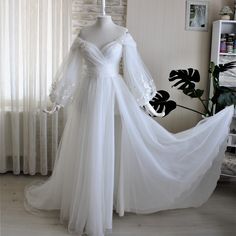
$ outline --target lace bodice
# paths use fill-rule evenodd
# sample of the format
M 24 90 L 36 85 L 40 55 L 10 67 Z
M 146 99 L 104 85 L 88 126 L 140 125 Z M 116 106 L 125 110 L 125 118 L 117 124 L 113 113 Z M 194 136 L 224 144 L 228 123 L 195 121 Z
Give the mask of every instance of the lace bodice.
M 137 103 L 141 106 L 146 104 L 156 95 L 156 88 L 152 78 L 142 61 L 137 50 L 136 44 L 131 35 L 127 31 L 125 34 L 113 41 L 106 44 L 101 48 L 99 48 L 94 44 L 85 40 L 78 36 L 73 43 L 68 57 L 65 62 L 64 66 L 57 77 L 52 89 L 50 96 L 52 102 L 59 104 L 64 105 L 71 99 L 73 99 L 73 95 L 78 86 L 81 76 L 82 69 L 84 73 L 88 77 L 98 77 L 103 76 L 107 77 L 112 76 L 117 76 L 119 73 L 119 67 L 121 59 L 123 59 L 123 75 L 127 85 L 136 99 Z

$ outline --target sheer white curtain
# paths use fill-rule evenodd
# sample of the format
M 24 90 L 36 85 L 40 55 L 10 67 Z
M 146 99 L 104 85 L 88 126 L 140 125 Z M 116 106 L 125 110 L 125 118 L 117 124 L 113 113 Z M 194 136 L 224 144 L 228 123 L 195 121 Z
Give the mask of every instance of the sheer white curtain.
M 41 111 L 48 106 L 48 96 L 53 77 L 62 59 L 69 50 L 71 31 L 71 0 L 1 0 L 0 3 L 0 173 L 10 171 L 18 175 L 22 170 L 24 173 L 34 174 L 38 172 L 42 174 L 47 174 L 54 162 L 56 149 L 58 144 L 59 135 L 58 128 L 59 119 L 57 114 L 50 116 Z

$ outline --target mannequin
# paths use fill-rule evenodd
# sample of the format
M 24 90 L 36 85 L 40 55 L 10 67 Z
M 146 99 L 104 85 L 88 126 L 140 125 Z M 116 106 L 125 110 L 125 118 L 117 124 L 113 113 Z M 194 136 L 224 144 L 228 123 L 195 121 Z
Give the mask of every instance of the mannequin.
M 119 38 L 127 32 L 127 28 L 122 27 L 118 25 L 113 22 L 111 16 L 105 14 L 103 15 L 98 16 L 96 22 L 92 25 L 84 28 L 80 30 L 79 37 L 82 39 L 93 44 L 98 48 L 100 49 L 105 45 Z M 146 112 L 153 116 L 159 117 L 163 117 L 165 114 L 164 112 L 158 113 L 154 110 L 154 108 L 149 104 L 151 103 L 148 103 L 144 105 Z M 50 111 L 45 110 L 43 111 L 50 114 L 57 111 L 62 107 L 56 103 Z
M 151 113 L 149 103 L 156 94 L 157 90 L 152 77 L 145 66 L 138 52 L 137 45 L 131 34 L 127 33 L 127 29 L 113 23 L 110 16 L 99 16 L 95 24 L 81 30 L 80 34 L 74 41 L 69 52 L 57 74 L 50 94 L 50 98 L 54 106 L 50 113 L 58 110 L 61 106 L 65 106 L 72 101 L 68 110 L 66 122 L 57 152 L 52 174 L 49 179 L 38 184 L 31 184 L 25 188 L 25 208 L 31 212 L 58 210 L 60 222 L 67 225 L 68 231 L 77 235 L 103 236 L 112 230 L 112 223 L 114 210 L 122 217 L 126 212 L 141 213 L 152 213 L 163 210 L 199 206 L 207 200 L 214 189 L 220 173 L 220 166 L 224 151 L 225 143 L 234 111 L 233 106 L 226 108 L 214 116 L 205 119 L 192 129 L 176 134 L 171 133 L 145 114 L 140 108 L 144 106 Z M 118 72 L 121 60 L 123 64 L 123 76 Z M 118 117 L 115 109 L 118 108 Z
M 80 32 L 79 37 L 94 44 L 99 48 L 103 47 L 106 44 L 111 42 L 116 39 L 120 37 L 127 32 L 127 29 L 123 27 L 116 25 L 112 20 L 111 16 L 107 15 L 103 16 L 98 16 L 96 21 L 93 25 L 83 28 Z

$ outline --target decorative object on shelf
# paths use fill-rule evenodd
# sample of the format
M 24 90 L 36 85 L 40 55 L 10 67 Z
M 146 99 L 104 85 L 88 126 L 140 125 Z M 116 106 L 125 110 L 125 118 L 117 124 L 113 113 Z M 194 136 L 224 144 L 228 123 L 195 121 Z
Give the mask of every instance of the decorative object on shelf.
M 221 19 L 224 20 L 230 20 L 230 15 L 234 13 L 233 12 L 229 6 L 223 6 L 219 13 L 220 16 L 221 14 Z
M 235 53 L 236 55 L 236 37 L 234 38 L 233 49 L 233 53 Z
M 226 44 L 227 44 L 227 53 L 233 53 L 234 47 L 235 34 L 234 33 L 230 33 L 228 36 Z
M 229 33 L 231 34 L 224 33 L 222 35 L 221 33 L 220 46 L 220 53 L 236 53 L 236 40 L 235 33 Z
M 234 0 L 234 20 L 236 20 L 236 0 Z
M 228 34 L 221 34 L 220 48 L 220 52 L 222 53 L 226 53 L 227 51 L 227 38 Z
M 207 31 L 208 29 L 208 1 L 189 0 L 187 0 L 186 3 L 186 30 Z

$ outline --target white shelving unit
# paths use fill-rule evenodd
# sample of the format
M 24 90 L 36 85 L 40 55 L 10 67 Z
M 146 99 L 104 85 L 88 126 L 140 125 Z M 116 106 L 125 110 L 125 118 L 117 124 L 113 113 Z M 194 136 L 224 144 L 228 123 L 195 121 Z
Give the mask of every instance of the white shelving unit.
M 212 36 L 211 55 L 211 60 L 216 64 L 224 64 L 232 61 L 236 61 L 236 53 L 220 52 L 221 38 L 221 34 L 229 34 L 234 33 L 236 38 L 236 21 L 230 20 L 220 20 L 213 22 Z M 228 138 L 226 157 L 222 167 L 227 168 L 227 164 L 231 162 L 229 161 L 236 163 L 236 114 L 231 124 L 229 137 Z M 226 72 L 220 74 L 219 82 L 221 86 L 236 88 L 236 69 L 233 69 Z M 230 169 L 224 173 L 222 169 L 222 175 L 229 177 L 236 177 L 236 165 L 234 174 L 233 170 L 231 174 Z M 213 86 L 211 83 L 210 88 L 210 98 L 213 94 Z M 234 164 L 230 165 L 234 167 Z
M 236 60 L 236 52 L 234 53 L 224 53 L 220 52 L 221 36 L 223 34 L 227 34 L 234 33 L 236 36 L 236 21 L 230 20 L 221 20 L 213 22 L 212 38 L 211 53 L 211 61 L 218 65 L 219 64 L 223 64 L 227 62 L 234 61 Z M 220 79 L 220 85 L 225 86 L 232 87 L 236 87 L 236 70 L 232 70 L 229 72 L 221 74 Z M 234 80 L 230 74 L 235 75 L 235 79 Z

